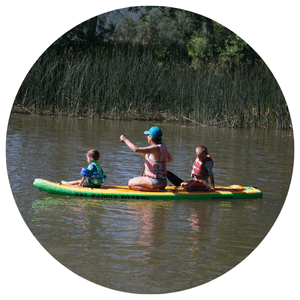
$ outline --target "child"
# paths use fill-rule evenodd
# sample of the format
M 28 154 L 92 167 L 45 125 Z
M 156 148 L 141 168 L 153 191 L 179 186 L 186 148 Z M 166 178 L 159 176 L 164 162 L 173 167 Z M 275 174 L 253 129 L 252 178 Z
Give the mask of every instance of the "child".
M 214 191 L 214 187 L 213 165 L 214 165 L 213 161 L 209 155 L 205 146 L 200 146 L 196 148 L 196 154 L 197 156 L 195 162 L 194 160 L 191 176 L 193 178 L 186 182 L 182 182 L 181 185 L 183 188 L 189 191 L 209 190 Z M 211 186 L 212 187 L 208 188 L 208 183 L 209 177 L 211 182 Z
M 98 162 L 100 155 L 98 151 L 94 149 L 87 151 L 86 155 L 89 166 L 86 168 L 82 168 L 80 175 L 83 175 L 82 179 L 75 181 L 68 182 L 64 181 L 60 182 L 64 185 L 75 185 L 87 187 L 98 188 L 101 186 L 102 178 L 103 180 L 106 176 L 103 172 L 101 167 Z

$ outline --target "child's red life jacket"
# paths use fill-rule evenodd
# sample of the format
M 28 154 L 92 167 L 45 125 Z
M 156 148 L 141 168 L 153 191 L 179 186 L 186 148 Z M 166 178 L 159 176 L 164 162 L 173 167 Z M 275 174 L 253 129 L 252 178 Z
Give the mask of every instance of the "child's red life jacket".
M 208 154 L 206 158 L 204 161 L 200 161 L 198 157 L 196 159 L 193 164 L 192 172 L 191 176 L 196 179 L 199 180 L 207 180 L 209 176 L 207 168 L 205 168 L 204 164 L 209 161 L 211 161 L 213 167 L 214 163 L 212 159 Z
M 160 160 L 158 161 L 155 160 L 150 157 L 150 154 L 146 154 L 145 157 L 145 166 L 144 175 L 153 178 L 157 178 L 157 174 L 161 177 L 165 177 L 167 176 L 166 167 L 166 160 L 168 156 L 168 152 L 165 144 L 164 143 L 156 145 L 160 147 L 160 151 L 161 155 L 160 156 Z

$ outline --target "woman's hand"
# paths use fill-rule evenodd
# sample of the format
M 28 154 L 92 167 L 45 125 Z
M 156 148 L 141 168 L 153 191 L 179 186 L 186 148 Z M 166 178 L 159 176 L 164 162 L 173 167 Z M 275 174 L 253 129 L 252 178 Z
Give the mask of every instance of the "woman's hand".
M 127 139 L 126 138 L 125 135 L 121 135 L 120 137 L 120 141 L 123 142 Z

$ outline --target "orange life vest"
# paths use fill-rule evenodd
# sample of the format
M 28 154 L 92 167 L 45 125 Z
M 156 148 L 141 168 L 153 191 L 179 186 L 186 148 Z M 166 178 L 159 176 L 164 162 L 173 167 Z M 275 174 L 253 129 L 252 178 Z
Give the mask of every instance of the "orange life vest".
M 207 180 L 209 176 L 208 170 L 207 169 L 204 165 L 206 162 L 211 161 L 213 167 L 213 163 L 214 164 L 212 159 L 208 154 L 206 158 L 204 161 L 200 161 L 198 157 L 196 159 L 193 164 L 192 172 L 191 176 L 196 179 L 199 180 Z
M 165 177 L 167 176 L 166 167 L 166 160 L 168 156 L 168 152 L 165 144 L 164 143 L 156 145 L 160 147 L 160 160 L 158 161 L 155 160 L 150 157 L 150 154 L 146 154 L 145 157 L 145 166 L 144 175 L 153 178 L 157 178 L 157 176 L 161 177 Z

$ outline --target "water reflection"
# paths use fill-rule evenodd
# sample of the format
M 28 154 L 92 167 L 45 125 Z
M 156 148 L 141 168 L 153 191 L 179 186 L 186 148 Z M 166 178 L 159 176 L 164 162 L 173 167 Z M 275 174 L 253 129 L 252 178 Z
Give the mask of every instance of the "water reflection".
M 163 245 L 164 241 L 161 238 L 164 232 L 165 226 L 165 213 L 164 208 L 155 209 L 153 206 L 148 206 L 138 211 L 138 214 L 143 225 L 141 226 L 139 239 L 137 242 L 144 245 L 150 246 L 154 246 Z
M 192 242 L 192 247 L 191 245 L 190 251 L 195 252 L 199 252 L 204 250 L 203 243 L 201 247 L 201 242 L 205 240 L 205 238 L 201 236 L 199 236 L 204 234 L 205 237 L 205 227 L 209 226 L 210 223 L 212 218 L 214 206 L 214 204 L 210 204 L 212 205 L 206 205 L 193 207 L 191 208 L 191 212 L 189 218 L 186 220 L 190 221 L 190 225 L 192 229 L 190 232 L 192 235 L 188 237 Z

